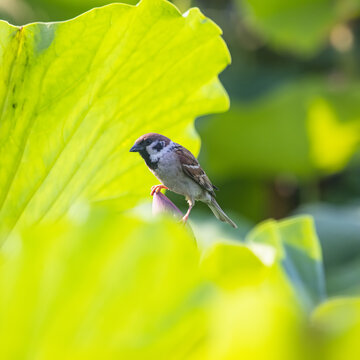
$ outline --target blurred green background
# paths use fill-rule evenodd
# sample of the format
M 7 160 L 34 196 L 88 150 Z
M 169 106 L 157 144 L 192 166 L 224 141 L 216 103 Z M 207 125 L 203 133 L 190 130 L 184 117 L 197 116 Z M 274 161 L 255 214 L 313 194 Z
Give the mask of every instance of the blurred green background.
M 228 113 L 196 119 L 196 127 L 203 141 L 199 160 L 212 180 L 221 190 L 218 194 L 219 203 L 240 223 L 244 233 L 254 224 L 269 217 L 279 219 L 294 214 L 313 214 L 323 250 L 328 294 L 360 294 L 360 161 L 359 150 L 360 128 L 360 85 L 358 61 L 360 49 L 360 0 L 274 0 L 270 1 L 252 0 L 173 0 L 180 10 L 185 11 L 191 6 L 197 6 L 223 29 L 224 37 L 232 55 L 232 64 L 220 77 L 231 98 L 231 109 Z M 51 21 L 66 20 L 94 7 L 111 3 L 103 0 L 2 0 L 0 4 L 0 17 L 16 25 L 37 21 Z M 194 208 L 194 215 L 210 217 L 208 209 L 201 205 Z M 184 210 L 186 205 L 181 197 L 170 196 Z M 125 2 L 134 4 L 137 0 Z

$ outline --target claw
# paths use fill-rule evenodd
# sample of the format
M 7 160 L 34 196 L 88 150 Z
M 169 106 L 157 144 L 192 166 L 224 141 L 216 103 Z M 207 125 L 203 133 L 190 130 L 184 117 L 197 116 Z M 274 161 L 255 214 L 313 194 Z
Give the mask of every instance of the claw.
M 155 193 L 159 193 L 162 189 L 170 190 L 165 185 L 161 184 L 157 185 L 152 186 L 150 194 L 152 197 Z

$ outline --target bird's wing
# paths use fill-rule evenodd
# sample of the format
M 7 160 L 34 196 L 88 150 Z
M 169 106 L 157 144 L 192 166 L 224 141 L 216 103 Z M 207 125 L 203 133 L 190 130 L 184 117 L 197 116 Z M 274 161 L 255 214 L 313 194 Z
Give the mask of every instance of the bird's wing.
M 175 150 L 179 158 L 184 173 L 188 176 L 205 190 L 209 192 L 213 196 L 215 196 L 214 190 L 218 190 L 216 186 L 213 185 L 208 177 L 192 153 L 182 146 L 177 143 Z

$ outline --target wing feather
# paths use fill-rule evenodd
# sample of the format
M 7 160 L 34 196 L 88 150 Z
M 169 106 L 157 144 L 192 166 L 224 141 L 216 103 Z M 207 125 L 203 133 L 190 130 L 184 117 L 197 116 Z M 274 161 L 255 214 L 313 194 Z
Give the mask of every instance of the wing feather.
M 218 190 L 212 183 L 204 171 L 201 167 L 197 160 L 189 150 L 178 144 L 176 144 L 175 152 L 176 152 L 178 156 L 184 172 L 189 177 L 205 190 L 209 192 L 213 196 L 215 196 L 214 190 Z

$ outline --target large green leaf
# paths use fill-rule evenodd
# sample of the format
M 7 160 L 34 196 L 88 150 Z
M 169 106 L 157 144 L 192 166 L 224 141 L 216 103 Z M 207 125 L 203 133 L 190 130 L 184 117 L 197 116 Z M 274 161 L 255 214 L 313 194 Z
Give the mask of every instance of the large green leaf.
M 145 223 L 135 218 L 110 214 L 102 209 L 91 213 L 86 221 L 87 208 L 79 208 L 70 215 L 71 221 L 25 230 L 20 234 L 10 236 L 1 251 L 0 268 L 0 332 L 1 336 L 0 357 L 7 360 L 28 358 L 47 359 L 112 359 L 118 358 L 135 359 L 168 359 L 172 353 L 177 355 L 172 358 L 184 358 L 201 350 L 208 332 L 206 312 L 212 297 L 211 289 L 198 271 L 199 256 L 195 243 L 182 226 L 171 222 Z
M 97 208 L 91 211 L 83 205 L 72 208 L 67 218 L 53 225 L 45 224 L 12 234 L 0 250 L 0 358 L 9 360 L 26 358 L 47 359 L 185 359 L 228 359 L 249 358 L 282 360 L 303 358 L 301 334 L 303 316 L 290 285 L 275 263 L 267 265 L 246 245 L 220 241 L 201 255 L 193 238 L 182 225 L 169 220 L 161 219 L 148 222 L 135 217 Z
M 297 293 L 306 310 L 312 309 L 316 305 L 325 299 L 326 293 L 321 250 L 312 219 L 310 217 L 304 216 L 278 222 L 271 220 L 265 222 L 257 227 L 248 234 L 246 241 L 250 244 L 263 244 L 273 246 L 276 250 L 276 257 Z
M 306 78 L 298 82 L 280 86 L 276 90 L 250 102 L 236 102 L 228 113 L 216 116 L 204 123 L 199 122 L 199 131 L 205 143 L 200 157 L 217 177 L 244 175 L 251 177 L 270 178 L 279 174 L 294 175 L 305 178 L 329 174 L 342 170 L 359 148 L 360 138 L 360 113 L 359 108 L 360 94 L 358 84 L 335 85 L 321 78 Z M 224 157 L 223 153 L 232 155 Z M 226 136 L 226 143 L 222 140 Z
M 209 221 L 204 223 L 195 222 L 194 232 L 197 237 L 197 242 L 204 253 L 203 260 L 207 266 L 208 274 L 212 274 L 212 279 L 225 288 L 237 288 L 239 284 L 255 283 L 270 271 L 280 273 L 276 275 L 277 279 L 285 278 L 280 283 L 286 283 L 307 312 L 326 299 L 326 287 L 321 248 L 317 235 L 312 217 L 304 215 L 279 221 L 268 220 L 261 223 L 248 232 L 243 241 L 235 234 L 239 232 L 231 232 L 216 222 Z M 273 291 L 278 286 L 275 281 L 271 284 Z M 283 295 L 288 291 L 281 284 Z M 246 270 L 241 268 L 246 265 Z
M 246 21 L 255 29 L 275 48 L 289 50 L 297 54 L 308 55 L 315 53 L 325 42 L 332 27 L 340 22 L 353 17 L 358 13 L 360 8 L 358 0 L 294 0 L 290 1 L 284 0 L 274 0 L 270 1 L 254 0 L 238 0 L 238 2 L 246 11 Z
M 359 358 L 360 350 L 359 338 L 360 334 L 360 298 L 339 298 L 328 301 L 317 308 L 312 315 L 311 324 L 314 332 L 313 337 L 316 341 L 317 358 L 322 358 L 328 360 L 340 360 L 344 359 L 351 360 L 355 360 Z
M 139 157 L 127 152 L 135 138 L 146 132 L 152 131 L 164 133 L 187 146 L 196 153 L 199 144 L 192 127 L 194 116 L 228 109 L 228 98 L 218 79 L 218 74 L 229 62 L 229 52 L 220 36 L 221 30 L 197 9 L 191 9 L 183 17 L 173 5 L 163 0 L 144 0 L 137 6 L 115 4 L 93 10 L 69 22 L 31 24 L 24 27 L 15 27 L 0 21 L 0 236 L 4 236 L 16 226 L 36 223 L 45 219 L 58 219 L 64 215 L 73 203 L 86 199 L 95 202 L 110 202 L 120 208 L 126 208 L 146 194 L 152 178 Z
M 297 210 L 298 213 L 309 214 L 314 218 L 322 249 L 324 261 L 327 289 L 330 296 L 350 294 L 359 294 L 360 288 L 360 243 L 359 239 L 360 227 L 360 206 L 355 204 L 344 206 L 338 206 L 322 203 L 324 204 L 308 204 Z
M 237 359 L 241 358 L 254 359 L 301 359 L 306 352 L 301 337 L 303 314 L 292 287 L 278 265 L 271 251 L 269 256 L 270 246 L 252 246 L 255 244 L 244 244 L 219 238 L 217 242 L 213 243 L 203 254 L 201 264 L 202 273 L 217 289 L 216 297 L 211 308 L 211 328 L 210 359 Z

